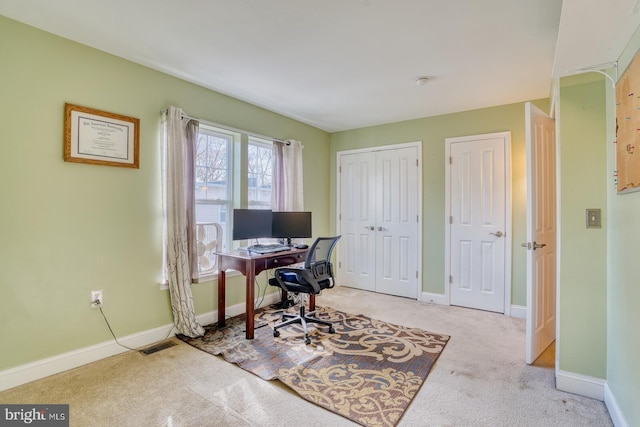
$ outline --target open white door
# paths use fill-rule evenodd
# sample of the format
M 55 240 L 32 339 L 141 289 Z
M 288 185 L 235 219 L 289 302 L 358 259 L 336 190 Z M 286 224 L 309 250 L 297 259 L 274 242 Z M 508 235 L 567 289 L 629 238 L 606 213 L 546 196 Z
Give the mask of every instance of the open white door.
M 527 171 L 527 242 L 523 244 L 527 251 L 527 308 L 526 331 L 526 363 L 531 364 L 556 338 L 556 152 L 555 121 L 531 103 L 525 103 Z

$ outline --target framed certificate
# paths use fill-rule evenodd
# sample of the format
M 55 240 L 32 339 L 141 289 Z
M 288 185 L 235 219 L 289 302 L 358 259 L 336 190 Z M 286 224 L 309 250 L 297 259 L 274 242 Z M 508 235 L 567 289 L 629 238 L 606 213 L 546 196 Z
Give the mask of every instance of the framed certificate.
M 139 168 L 139 119 L 66 103 L 65 108 L 64 161 L 73 162 L 133 168 Z

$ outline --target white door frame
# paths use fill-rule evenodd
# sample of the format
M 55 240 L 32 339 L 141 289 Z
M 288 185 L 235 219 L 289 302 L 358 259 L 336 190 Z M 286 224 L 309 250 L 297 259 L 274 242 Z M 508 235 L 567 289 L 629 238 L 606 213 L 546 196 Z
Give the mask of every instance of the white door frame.
M 411 142 L 376 146 L 366 148 L 337 151 L 336 156 L 336 212 L 335 216 L 336 220 L 336 235 L 342 235 L 340 214 L 341 210 L 341 196 L 340 167 L 341 163 L 340 159 L 342 155 L 391 150 L 414 147 L 417 149 L 417 156 L 419 163 L 417 188 L 418 194 L 417 213 L 418 217 L 417 228 L 418 232 L 417 239 L 417 263 L 418 279 L 417 300 L 420 301 L 423 293 L 422 286 L 422 260 L 423 242 L 422 238 L 423 230 L 423 216 L 422 211 L 423 203 L 422 166 L 423 162 L 422 155 L 422 141 Z M 341 260 L 341 246 L 339 243 L 336 248 L 336 260 Z M 340 285 L 340 268 L 336 268 L 334 272 L 336 276 L 336 283 Z
M 484 139 L 503 138 L 505 142 L 505 159 L 506 163 L 505 168 L 505 237 L 506 241 L 505 248 L 504 273 L 505 275 L 504 282 L 505 286 L 504 293 L 504 315 L 511 316 L 511 266 L 513 239 L 512 221 L 511 172 L 512 167 L 511 162 L 511 131 L 458 137 L 445 138 L 445 278 L 445 301 L 447 305 L 451 305 L 451 287 L 449 279 L 451 275 L 451 259 L 450 255 L 451 243 L 451 226 L 450 222 L 451 212 L 451 186 L 450 171 L 451 145 L 455 143 Z

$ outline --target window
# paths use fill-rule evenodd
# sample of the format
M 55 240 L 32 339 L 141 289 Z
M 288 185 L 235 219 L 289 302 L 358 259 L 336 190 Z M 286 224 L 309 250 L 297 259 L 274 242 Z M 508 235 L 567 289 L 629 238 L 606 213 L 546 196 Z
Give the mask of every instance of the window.
M 272 153 L 273 149 L 271 141 L 250 137 L 248 148 L 248 208 L 255 209 L 271 209 L 272 172 Z
M 194 281 L 197 277 L 210 279 L 218 270 L 216 252 L 232 250 L 233 208 L 271 209 L 274 162 L 276 158 L 273 153 L 274 144 L 271 138 L 257 135 L 192 118 L 181 112 L 183 119 L 194 120 L 199 123 L 186 124 L 193 130 L 198 129 L 197 135 L 184 133 L 185 140 L 192 144 L 194 153 L 168 151 L 178 149 L 184 138 L 174 133 L 180 131 L 175 109 L 171 111 L 171 121 L 167 120 L 169 108 L 163 116 L 162 178 L 164 227 L 163 234 L 163 283 L 167 283 L 168 257 L 171 252 L 172 262 L 179 261 L 183 270 L 187 269 L 182 258 L 176 255 L 175 247 L 169 246 L 169 242 L 177 241 L 184 245 L 184 226 L 192 220 L 177 214 L 184 209 L 190 210 L 185 202 L 194 204 L 195 236 L 190 236 L 195 242 L 195 253 L 197 264 L 187 266 Z M 185 166 L 193 175 L 193 179 L 185 180 L 181 174 L 182 166 L 175 161 L 185 162 Z M 188 200 L 184 200 L 181 189 L 188 188 L 194 196 Z M 166 182 L 169 175 L 173 182 Z M 174 235 L 168 236 L 169 228 Z M 168 224 L 168 219 L 174 223 Z M 192 271 L 195 266 L 198 271 Z
M 196 234 L 198 263 L 200 274 L 213 273 L 216 268 L 216 251 L 226 249 L 230 230 L 229 225 L 229 218 L 232 207 L 232 192 L 231 171 L 234 134 L 211 128 L 201 124 L 197 141 L 195 164 L 195 206 Z M 222 229 L 222 240 L 219 236 Z
M 233 176 L 238 172 L 233 169 L 242 162 L 232 160 L 235 142 L 240 142 L 240 134 L 206 125 L 201 123 L 197 140 L 195 164 L 195 205 L 196 235 L 199 273 L 203 276 L 214 273 L 217 269 L 215 251 L 229 249 L 231 242 L 231 221 L 233 208 L 240 205 L 233 197 Z M 257 209 L 271 209 L 272 168 L 272 142 L 251 136 L 248 140 L 247 161 L 247 190 L 248 208 Z M 222 231 L 222 239 L 218 236 Z

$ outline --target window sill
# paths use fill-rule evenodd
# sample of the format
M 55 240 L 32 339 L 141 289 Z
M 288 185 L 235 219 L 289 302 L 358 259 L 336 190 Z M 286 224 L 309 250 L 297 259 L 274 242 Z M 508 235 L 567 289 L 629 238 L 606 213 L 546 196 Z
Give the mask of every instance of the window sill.
M 198 284 L 206 283 L 216 281 L 218 278 L 218 272 L 216 272 L 204 275 L 199 278 Z M 242 275 L 237 271 L 232 269 L 226 271 L 226 278 Z M 158 282 L 160 290 L 169 290 L 168 282 Z
M 200 276 L 199 281 L 200 284 L 207 282 L 217 281 L 218 277 L 218 271 L 215 271 L 215 272 L 207 274 Z M 227 278 L 241 275 L 239 272 L 235 270 L 229 269 L 230 270 L 226 270 L 226 276 Z

